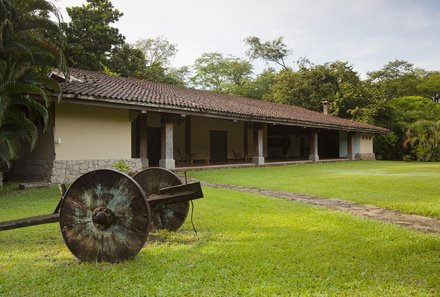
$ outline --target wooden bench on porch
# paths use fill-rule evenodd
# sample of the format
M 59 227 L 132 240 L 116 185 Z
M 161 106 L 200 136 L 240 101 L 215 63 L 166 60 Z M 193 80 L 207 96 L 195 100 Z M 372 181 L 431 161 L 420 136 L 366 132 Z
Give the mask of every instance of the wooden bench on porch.
M 206 165 L 210 165 L 210 157 L 202 154 L 192 153 L 191 152 L 190 159 L 190 165 L 193 166 L 195 162 L 203 162 L 205 166 Z

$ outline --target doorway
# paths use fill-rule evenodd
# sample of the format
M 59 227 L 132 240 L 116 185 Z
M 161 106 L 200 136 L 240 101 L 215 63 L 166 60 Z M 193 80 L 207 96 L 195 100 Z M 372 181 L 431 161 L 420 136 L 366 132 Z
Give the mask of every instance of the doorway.
M 212 130 L 211 132 L 210 130 L 210 161 L 213 162 L 226 162 L 227 160 L 227 131 L 216 131 Z
M 147 129 L 147 157 L 149 161 L 149 166 L 159 166 L 159 161 L 161 157 L 161 128 L 149 127 Z

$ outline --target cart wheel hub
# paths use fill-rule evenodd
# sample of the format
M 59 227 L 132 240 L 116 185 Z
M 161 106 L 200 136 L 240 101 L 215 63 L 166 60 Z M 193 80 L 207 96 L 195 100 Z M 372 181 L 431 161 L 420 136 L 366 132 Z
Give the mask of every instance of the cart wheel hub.
M 104 230 L 108 228 L 112 225 L 115 220 L 115 216 L 113 212 L 109 209 L 105 207 L 99 207 L 94 210 L 92 219 L 95 226 L 97 228 L 101 230 Z

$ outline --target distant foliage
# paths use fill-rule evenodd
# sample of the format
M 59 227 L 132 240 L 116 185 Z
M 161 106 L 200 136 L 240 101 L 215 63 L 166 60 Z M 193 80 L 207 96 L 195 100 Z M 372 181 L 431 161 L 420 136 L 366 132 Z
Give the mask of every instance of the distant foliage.
M 433 72 L 429 73 L 422 79 L 421 83 L 417 85 L 417 90 L 419 94 L 427 97 L 431 98 L 433 102 L 440 103 L 440 72 L 436 71 L 438 72 Z
M 292 52 L 283 41 L 283 37 L 279 37 L 271 41 L 262 42 L 259 37 L 252 36 L 245 38 L 245 42 L 248 47 L 246 53 L 249 58 L 253 60 L 261 58 L 267 62 L 272 62 L 280 66 L 285 70 L 287 70 L 286 59 Z
M 405 142 L 405 145 L 409 146 L 411 153 L 416 156 L 417 160 L 422 161 L 440 161 L 440 121 L 419 120 L 410 126 L 406 134 L 407 138 Z
M 196 88 L 234 95 L 243 95 L 243 91 L 250 79 L 252 72 L 252 66 L 249 62 L 233 57 L 226 57 L 219 53 L 214 52 L 212 53 L 205 53 L 195 61 L 194 68 L 194 76 L 191 77 L 191 82 Z

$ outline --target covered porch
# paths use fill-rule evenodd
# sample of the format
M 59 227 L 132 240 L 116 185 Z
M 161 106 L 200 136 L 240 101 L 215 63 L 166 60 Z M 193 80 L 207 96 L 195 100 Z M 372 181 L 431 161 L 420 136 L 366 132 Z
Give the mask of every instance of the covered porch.
M 206 117 L 184 114 L 170 114 L 154 112 L 138 112 L 132 117 L 132 158 L 141 158 L 143 168 L 157 166 L 170 169 L 194 169 L 203 168 L 208 166 L 213 168 L 261 166 L 267 164 L 274 165 L 324 161 L 353 160 L 355 156 L 353 152 L 353 141 L 355 133 L 351 132 L 272 123 L 266 123 L 211 117 Z

